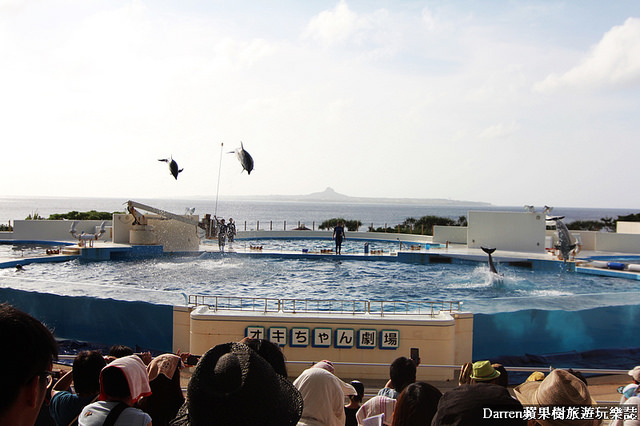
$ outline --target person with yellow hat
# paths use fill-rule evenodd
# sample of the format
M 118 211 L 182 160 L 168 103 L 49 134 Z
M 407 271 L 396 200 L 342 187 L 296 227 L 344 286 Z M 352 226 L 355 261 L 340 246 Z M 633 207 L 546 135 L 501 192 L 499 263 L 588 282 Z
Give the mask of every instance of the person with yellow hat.
M 495 383 L 497 378 L 500 376 L 500 372 L 495 369 L 492 365 L 490 361 L 486 360 L 482 361 L 478 361 L 473 363 L 472 370 L 470 377 L 472 379 L 472 383 Z

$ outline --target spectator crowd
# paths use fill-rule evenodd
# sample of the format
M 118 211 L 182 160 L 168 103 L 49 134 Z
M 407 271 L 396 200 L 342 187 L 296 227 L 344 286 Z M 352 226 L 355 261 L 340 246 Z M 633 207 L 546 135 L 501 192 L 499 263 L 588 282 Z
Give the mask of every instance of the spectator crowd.
M 125 426 L 273 425 L 332 426 L 497 425 L 553 426 L 558 425 L 604 425 L 600 419 L 557 418 L 548 414 L 533 418 L 504 414 L 526 412 L 527 408 L 538 408 L 542 414 L 553 407 L 595 407 L 584 377 L 577 371 L 556 369 L 546 374 L 535 371 L 525 382 L 510 389 L 507 370 L 501 365 L 484 360 L 461 365 L 458 386 L 444 393 L 431 384 L 415 380 L 419 360 L 399 356 L 389 366 L 389 381 L 375 396 L 365 399 L 365 385 L 356 379 L 348 383 L 340 379 L 332 362 L 328 360 L 317 362 L 292 381 L 288 377 L 284 355 L 277 345 L 266 340 L 245 339 L 218 345 L 210 349 L 195 361 L 191 354 L 135 354 L 127 346 L 113 346 L 107 356 L 97 351 L 84 351 L 76 354 L 71 370 L 57 379 L 53 366 L 58 357 L 58 346 L 53 334 L 40 321 L 6 303 L 0 305 L 0 334 L 3 346 L 0 353 L 5 370 L 0 393 L 0 426 L 44 425 Z M 628 371 L 634 382 L 619 389 L 621 394 L 620 407 L 640 405 L 640 366 Z M 182 368 L 196 363 L 184 395 L 180 381 Z M 616 426 L 639 426 L 638 420 L 619 418 L 609 424 Z

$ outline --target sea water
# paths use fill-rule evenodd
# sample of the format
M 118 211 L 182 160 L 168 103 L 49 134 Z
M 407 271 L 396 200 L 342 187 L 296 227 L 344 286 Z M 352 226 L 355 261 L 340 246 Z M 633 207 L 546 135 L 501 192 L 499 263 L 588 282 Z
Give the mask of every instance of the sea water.
M 365 230 L 372 225 L 376 228 L 387 225 L 392 227 L 411 217 L 417 219 L 423 216 L 432 215 L 458 220 L 462 216 L 467 216 L 469 211 L 509 211 L 524 212 L 523 206 L 459 205 L 374 204 L 323 202 L 249 201 L 219 200 L 218 204 L 212 199 L 136 199 L 136 201 L 177 214 L 184 214 L 187 208 L 195 208 L 195 213 L 201 217 L 207 214 L 216 214 L 221 218 L 233 218 L 241 231 L 247 223 L 247 229 L 255 229 L 259 222 L 260 229 L 282 230 L 286 224 L 286 229 L 294 229 L 299 223 L 315 229 L 325 220 L 339 217 L 349 220 L 360 220 L 362 224 L 361 230 Z M 6 224 L 10 221 L 23 219 L 35 213 L 45 218 L 54 213 L 66 213 L 70 211 L 90 211 L 125 212 L 127 199 L 105 198 L 34 198 L 0 197 L 0 224 Z M 639 212 L 640 210 L 597 208 L 569 208 L 557 207 L 552 211 L 553 215 L 565 216 L 565 223 L 577 220 L 598 220 L 607 216 L 615 219 L 619 216 Z

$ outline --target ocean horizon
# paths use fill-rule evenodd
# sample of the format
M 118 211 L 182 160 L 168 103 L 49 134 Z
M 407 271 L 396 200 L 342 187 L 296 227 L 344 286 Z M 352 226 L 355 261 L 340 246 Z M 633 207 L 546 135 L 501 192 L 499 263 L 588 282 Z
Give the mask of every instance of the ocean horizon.
M 464 205 L 432 205 L 327 201 L 299 201 L 271 200 L 239 200 L 220 198 L 216 204 L 215 199 L 197 198 L 150 199 L 136 198 L 135 201 L 176 214 L 184 214 L 187 209 L 195 208 L 195 214 L 201 217 L 207 214 L 234 218 L 240 230 L 243 224 L 255 226 L 258 221 L 261 229 L 283 229 L 286 224 L 287 229 L 295 228 L 299 223 L 316 229 L 320 223 L 326 220 L 339 217 L 349 220 L 359 220 L 363 223 L 361 230 L 372 225 L 377 228 L 385 225 L 394 226 L 411 217 L 416 219 L 428 215 L 446 217 L 456 220 L 462 216 L 467 216 L 469 211 L 498 211 L 525 212 L 524 206 Z M 26 219 L 30 215 L 37 214 L 46 219 L 52 214 L 91 210 L 113 212 L 125 212 L 127 199 L 123 198 L 53 197 L 0 197 L 0 224 Z M 565 216 L 566 223 L 578 220 L 598 220 L 607 216 L 615 219 L 619 216 L 640 212 L 640 209 L 555 207 L 551 214 L 555 216 Z M 536 211 L 542 212 L 542 206 L 536 206 Z

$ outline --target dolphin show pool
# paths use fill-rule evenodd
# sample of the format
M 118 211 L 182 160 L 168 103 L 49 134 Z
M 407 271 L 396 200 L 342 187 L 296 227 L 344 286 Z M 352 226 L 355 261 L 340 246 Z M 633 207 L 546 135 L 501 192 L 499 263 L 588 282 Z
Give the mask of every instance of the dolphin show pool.
M 383 311 L 366 310 L 345 316 L 346 321 L 364 324 L 373 321 L 384 329 L 397 326 L 409 337 L 417 320 L 426 322 L 431 337 L 411 343 L 427 350 L 432 344 L 448 346 L 440 362 L 437 351 L 431 355 L 437 365 L 459 364 L 459 353 L 473 355 L 473 360 L 574 353 L 571 365 L 601 369 L 604 365 L 590 358 L 582 363 L 582 353 L 605 350 L 609 369 L 615 366 L 616 353 L 634 348 L 637 332 L 624 324 L 637 324 L 640 320 L 640 281 L 637 274 L 582 266 L 590 255 L 605 264 L 610 253 L 610 260 L 640 264 L 640 258 L 631 251 L 616 253 L 591 251 L 577 261 L 563 262 L 533 244 L 531 252 L 498 250 L 493 256 L 499 276 L 490 272 L 487 255 L 477 248 L 459 244 L 452 247 L 425 239 L 400 241 L 401 235 L 386 235 L 386 241 L 359 236 L 345 241 L 340 256 L 330 253 L 335 245 L 326 232 L 323 238 L 242 237 L 220 254 L 216 240 L 201 240 L 196 251 L 168 250 L 160 244 L 140 245 L 115 242 L 119 234 L 114 230 L 112 243 L 106 240 L 95 248 L 81 248 L 81 255 L 64 256 L 66 242 L 26 241 L 0 243 L 0 258 L 8 261 L 0 271 L 0 289 L 3 299 L 22 307 L 52 324 L 61 337 L 97 342 L 106 337 L 112 341 L 144 341 L 142 347 L 176 351 L 176 333 L 182 336 L 180 344 L 205 349 L 213 336 L 229 330 L 233 340 L 264 322 L 265 331 L 277 321 L 306 321 L 308 328 L 328 314 L 320 309 L 306 314 L 284 311 L 228 313 L 225 322 L 244 314 L 244 325 L 220 328 L 217 299 L 229 298 L 232 310 L 258 299 L 283 301 L 339 301 L 385 304 Z M 537 216 L 512 213 L 515 222 L 524 218 L 536 235 L 525 237 L 544 240 Z M 402 302 L 442 303 L 426 317 L 412 305 Z M 443 321 L 456 329 L 446 342 L 437 337 Z M 41 261 L 25 263 L 22 270 L 7 266 L 38 255 Z M 472 215 L 467 239 L 485 238 L 482 229 L 472 231 Z M 183 235 L 184 244 L 195 235 L 188 227 L 186 233 L 178 228 L 170 235 Z M 292 348 L 293 353 L 306 359 L 311 353 Z M 55 256 L 42 256 L 47 247 L 56 249 Z M 127 226 L 127 222 L 114 216 L 114 224 Z M 195 296 L 217 302 L 199 304 Z M 375 356 L 386 361 L 384 349 Z M 332 327 L 338 327 L 344 320 L 333 320 Z M 103 323 L 95 323 L 95 318 L 110 318 Z M 168 222 L 156 221 L 154 227 L 164 226 Z M 398 305 L 400 316 L 392 317 Z M 159 239 L 169 235 L 158 232 Z
M 145 259 L 89 262 L 78 259 L 60 263 L 33 263 L 20 272 L 10 268 L 0 269 L 1 285 L 37 291 L 48 291 L 61 295 L 84 295 L 101 298 L 112 298 L 184 305 L 188 295 L 276 298 L 405 301 L 411 300 L 434 301 L 462 301 L 464 308 L 478 314 L 488 314 L 526 309 L 559 309 L 571 311 L 615 305 L 640 304 L 640 281 L 580 274 L 569 271 L 560 263 L 550 269 L 540 270 L 497 263 L 497 268 L 504 276 L 498 280 L 490 273 L 488 264 L 474 261 L 460 261 L 450 264 L 418 264 L 379 259 L 353 260 L 346 256 L 324 256 L 313 259 L 289 258 L 282 253 L 299 252 L 304 249 L 315 251 L 331 248 L 331 240 L 252 240 L 235 242 L 235 248 L 244 253 L 249 246 L 259 246 L 263 250 L 246 255 L 206 251 L 192 255 L 167 255 Z M 0 245 L 0 251 L 16 258 L 26 254 L 44 251 L 45 245 L 23 244 L 14 246 Z M 371 242 L 371 250 L 383 250 L 386 254 L 399 249 L 398 244 L 390 242 Z M 343 254 L 362 252 L 362 241 L 344 243 Z M 214 243 L 202 247 L 213 250 Z
M 252 298 L 405 301 L 461 301 L 463 310 L 474 313 L 474 358 L 538 352 L 542 346 L 544 353 L 575 352 L 594 349 L 594 330 L 601 346 L 615 348 L 634 342 L 634 337 L 609 321 L 614 315 L 633 321 L 640 316 L 640 281 L 581 274 L 568 270 L 562 263 L 540 270 L 497 262 L 496 266 L 503 277 L 497 281 L 485 262 L 459 261 L 449 264 L 426 264 L 398 262 L 391 258 L 351 259 L 347 256 L 319 256 L 315 258 L 289 258 L 285 254 L 304 249 L 316 251 L 331 247 L 331 240 L 250 240 L 235 242 L 236 253 L 207 251 L 192 255 L 166 255 L 137 260 L 87 261 L 76 259 L 59 263 L 32 263 L 19 272 L 12 268 L 0 269 L 0 286 L 31 292 L 44 292 L 59 295 L 146 302 L 185 306 L 190 295 L 243 297 Z M 3 246 L 2 251 L 12 250 L 13 256 L 43 249 L 43 245 Z M 400 248 L 396 242 L 371 242 L 371 249 L 392 252 Z M 350 241 L 342 248 L 346 254 L 362 251 L 362 241 Z M 519 336 L 517 345 L 510 344 L 510 333 Z M 263 249 L 249 254 L 248 246 L 259 246 Z M 206 251 L 215 249 L 212 245 L 203 245 Z M 523 345 L 522 335 L 528 336 Z

